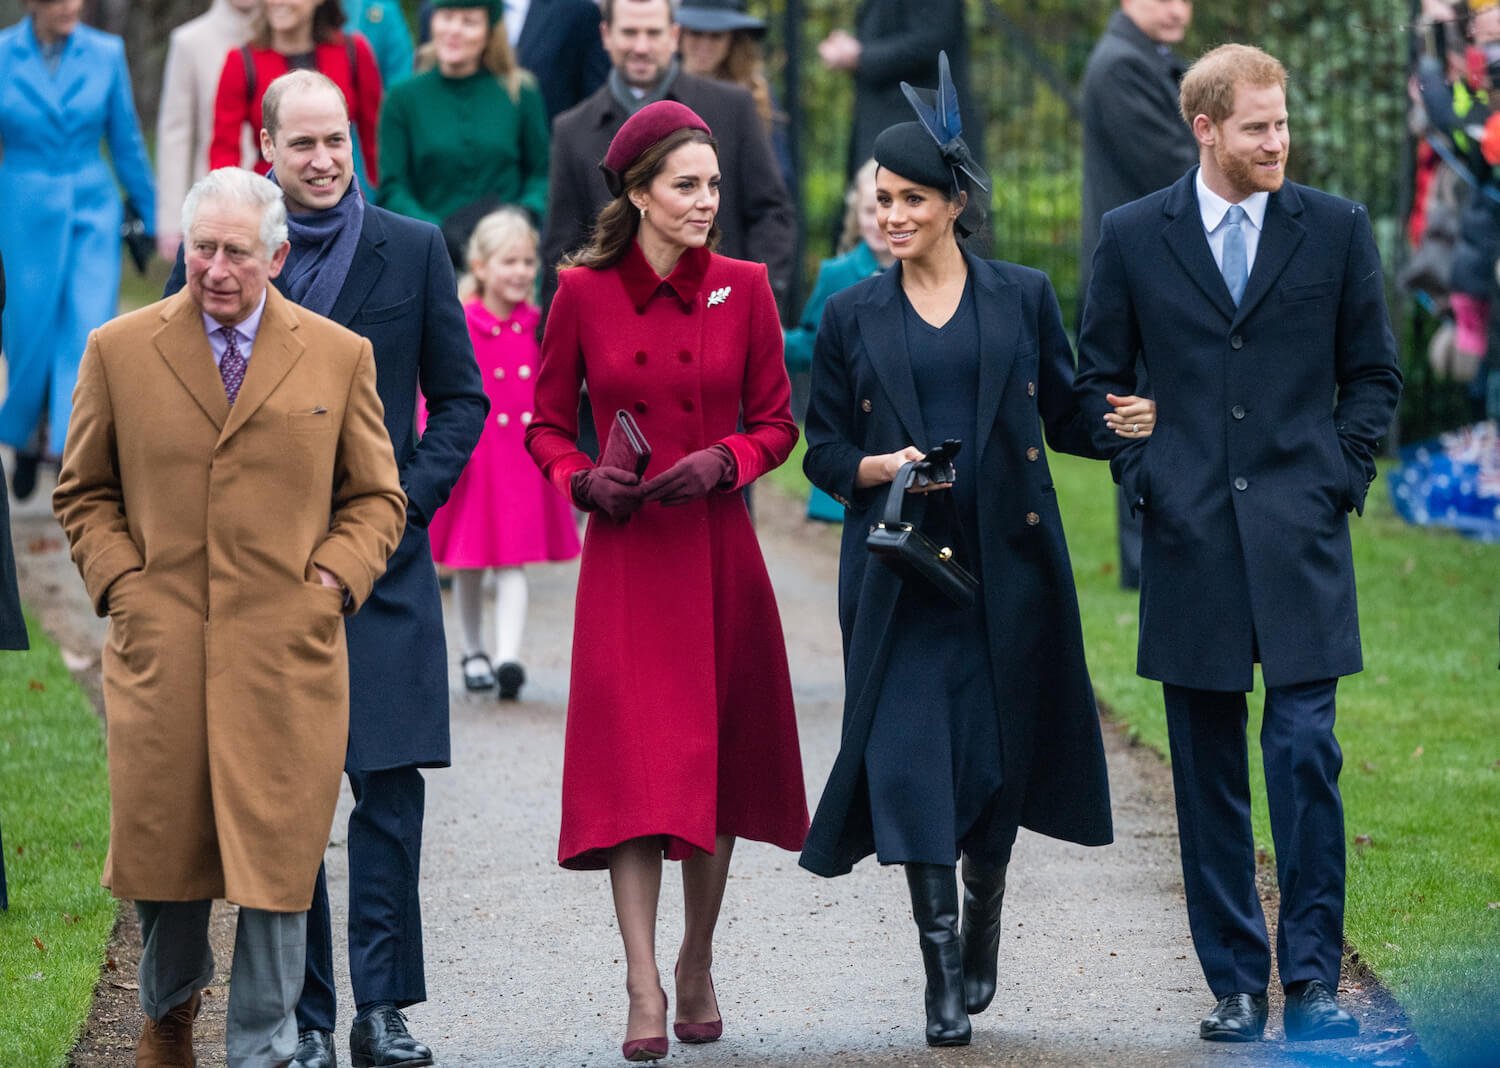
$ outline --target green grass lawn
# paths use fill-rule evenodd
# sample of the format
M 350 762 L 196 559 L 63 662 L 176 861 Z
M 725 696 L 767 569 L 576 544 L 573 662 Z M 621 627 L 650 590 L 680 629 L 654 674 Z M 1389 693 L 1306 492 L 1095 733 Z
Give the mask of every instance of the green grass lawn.
M 104 742 L 100 723 L 91 703 L 64 667 L 56 647 L 33 625 L 29 653 L 0 653 L 0 827 L 3 831 L 10 909 L 0 914 L 0 1043 L 6 1064 L 44 1067 L 64 1064 L 89 1011 L 116 912 L 115 902 L 98 884 L 109 832 Z
M 1365 516 L 1352 524 L 1367 671 L 1340 682 L 1338 733 L 1345 761 L 1343 778 L 1348 856 L 1347 939 L 1406 1007 L 1428 1052 L 1439 1063 L 1476 1063 L 1500 1038 L 1500 826 L 1500 688 L 1496 628 L 1500 597 L 1500 546 L 1475 544 L 1448 533 L 1413 529 L 1394 515 L 1383 478 L 1374 484 Z M 1052 464 L 1076 576 L 1090 667 L 1099 697 L 1136 738 L 1165 754 L 1168 745 L 1159 685 L 1135 676 L 1137 608 L 1135 595 L 1119 589 L 1116 560 L 1113 487 L 1106 464 L 1052 455 Z M 1256 842 L 1273 853 L 1257 744 L 1251 747 Z M 792 493 L 806 494 L 799 451 L 771 478 Z M 1258 738 L 1260 693 L 1251 697 L 1250 740 Z

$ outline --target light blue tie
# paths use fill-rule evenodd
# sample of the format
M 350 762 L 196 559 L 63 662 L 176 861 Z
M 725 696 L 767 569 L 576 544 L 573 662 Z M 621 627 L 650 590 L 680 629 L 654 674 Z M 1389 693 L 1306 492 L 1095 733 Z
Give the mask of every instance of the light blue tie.
M 1246 213 L 1240 205 L 1234 205 L 1229 208 L 1224 220 L 1225 230 L 1222 253 L 1221 273 L 1236 307 L 1240 304 L 1248 279 L 1248 267 L 1245 238 L 1241 224 L 1247 219 Z

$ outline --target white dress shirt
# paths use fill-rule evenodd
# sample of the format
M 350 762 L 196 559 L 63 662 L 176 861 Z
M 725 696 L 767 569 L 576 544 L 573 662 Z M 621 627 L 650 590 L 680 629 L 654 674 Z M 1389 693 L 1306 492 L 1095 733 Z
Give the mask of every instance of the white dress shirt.
M 529 8 L 530 0 L 506 0 L 504 7 L 504 21 L 509 42 L 514 50 L 522 31 Z
M 260 301 L 252 313 L 244 320 L 232 328 L 236 333 L 240 353 L 245 361 L 247 367 L 266 303 L 266 293 L 263 291 Z M 227 347 L 227 340 L 221 332 L 223 324 L 204 312 L 202 316 L 216 366 L 220 366 Z
M 1200 167 L 1195 178 L 1195 184 L 1202 222 L 1214 260 L 1222 272 L 1224 237 L 1227 227 L 1223 225 L 1224 218 L 1232 204 L 1207 187 Z M 1249 225 L 1242 226 L 1247 260 L 1247 274 L 1253 271 L 1260 236 L 1268 204 L 1269 192 L 1259 191 L 1239 202 L 1246 214 Z

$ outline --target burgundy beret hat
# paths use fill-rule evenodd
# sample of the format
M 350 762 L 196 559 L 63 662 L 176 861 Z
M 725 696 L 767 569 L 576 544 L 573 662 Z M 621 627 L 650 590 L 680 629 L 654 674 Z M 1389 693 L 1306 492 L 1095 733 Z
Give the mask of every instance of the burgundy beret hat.
M 617 197 L 623 192 L 623 175 L 646 150 L 670 134 L 682 129 L 698 129 L 711 136 L 713 132 L 700 116 L 684 104 L 669 100 L 662 100 L 646 105 L 628 118 L 614 136 L 602 161 L 599 166 L 611 195 Z

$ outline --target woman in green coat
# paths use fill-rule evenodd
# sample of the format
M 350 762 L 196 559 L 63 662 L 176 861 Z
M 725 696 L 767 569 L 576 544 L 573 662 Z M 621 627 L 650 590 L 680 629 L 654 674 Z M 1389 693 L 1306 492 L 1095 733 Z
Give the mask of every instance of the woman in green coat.
M 391 210 L 440 225 L 456 265 L 462 266 L 463 249 L 477 220 L 503 204 L 524 208 L 538 225 L 545 212 L 548 181 L 549 134 L 544 102 L 532 76 L 517 65 L 506 35 L 500 0 L 435 0 L 431 41 L 420 58 L 432 68 L 391 88 L 384 100 L 379 127 L 380 205 Z

